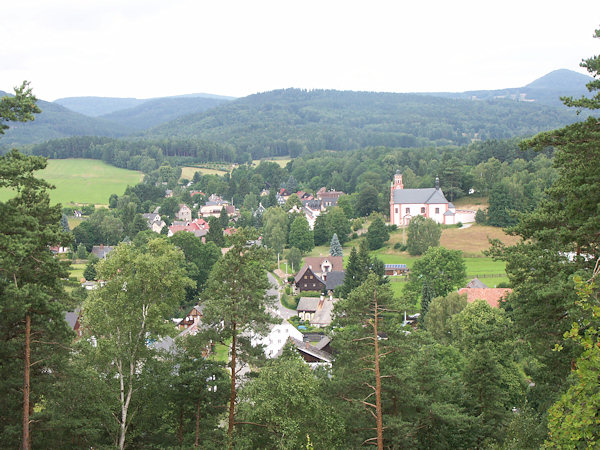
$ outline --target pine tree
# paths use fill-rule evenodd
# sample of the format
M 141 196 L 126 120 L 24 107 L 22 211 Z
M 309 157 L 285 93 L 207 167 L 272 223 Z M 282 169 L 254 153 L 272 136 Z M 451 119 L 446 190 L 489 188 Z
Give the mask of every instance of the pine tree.
M 232 238 L 233 246 L 220 261 L 216 263 L 211 273 L 206 290 L 203 295 L 204 312 L 203 323 L 216 333 L 215 339 L 229 347 L 231 376 L 228 429 L 230 445 L 233 446 L 237 392 L 237 372 L 239 368 L 239 359 L 247 363 L 260 360 L 262 353 L 260 348 L 253 349 L 250 345 L 250 335 L 267 333 L 268 325 L 275 321 L 268 310 L 274 300 L 265 294 L 270 285 L 265 268 L 271 256 L 270 251 L 261 246 L 247 245 L 248 241 L 255 239 L 255 234 L 249 229 L 241 229 Z
M 343 256 L 343 251 L 339 241 L 336 233 L 334 233 L 330 244 L 330 255 L 333 256 Z

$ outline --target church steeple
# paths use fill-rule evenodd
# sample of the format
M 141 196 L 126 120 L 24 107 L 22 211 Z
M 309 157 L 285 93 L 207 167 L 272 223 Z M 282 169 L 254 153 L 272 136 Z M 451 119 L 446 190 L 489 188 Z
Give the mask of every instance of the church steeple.
M 402 175 L 398 169 L 394 177 L 394 181 L 393 188 L 396 189 L 403 189 L 403 184 Z

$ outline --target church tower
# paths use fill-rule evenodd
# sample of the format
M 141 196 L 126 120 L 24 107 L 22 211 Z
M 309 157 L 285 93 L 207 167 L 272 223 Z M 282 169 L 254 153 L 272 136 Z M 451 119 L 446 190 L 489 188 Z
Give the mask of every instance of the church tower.
M 390 224 L 398 224 L 398 218 L 395 217 L 394 198 L 394 191 L 403 189 L 403 184 L 402 175 L 398 169 L 394 175 L 394 179 L 391 184 L 390 195 Z

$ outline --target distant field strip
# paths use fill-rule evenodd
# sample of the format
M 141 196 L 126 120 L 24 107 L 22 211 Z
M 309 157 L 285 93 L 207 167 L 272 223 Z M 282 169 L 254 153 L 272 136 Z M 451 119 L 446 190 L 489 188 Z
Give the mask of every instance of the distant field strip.
M 140 182 L 144 176 L 141 172 L 118 168 L 98 160 L 88 159 L 61 159 L 57 160 L 48 160 L 47 168 L 36 173 L 37 177 L 42 178 L 57 188 L 49 191 L 52 204 L 60 203 L 64 205 L 73 204 L 107 204 L 111 194 L 122 195 L 128 185 L 134 185 Z M 0 192 L 0 200 L 5 201 L 14 195 L 12 191 L 3 188 Z
M 191 167 L 182 167 L 182 171 L 180 179 L 192 180 L 195 173 L 199 172 L 203 175 L 217 175 L 221 176 L 228 172 L 224 170 L 206 168 L 198 167 Z

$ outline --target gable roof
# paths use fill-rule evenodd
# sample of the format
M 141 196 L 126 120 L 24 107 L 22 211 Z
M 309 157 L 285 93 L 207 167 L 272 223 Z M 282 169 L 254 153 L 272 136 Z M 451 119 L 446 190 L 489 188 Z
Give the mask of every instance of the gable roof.
M 100 259 L 106 258 L 107 255 L 114 250 L 114 246 L 106 246 L 102 245 L 98 246 L 94 245 L 91 252 L 92 253 L 97 257 Z
M 305 353 L 318 359 L 324 362 L 330 363 L 333 359 L 331 354 L 325 351 L 319 349 L 307 342 L 302 341 L 294 338 L 290 336 L 289 340 L 294 344 L 298 351 Z
M 457 292 L 460 294 L 467 294 L 467 303 L 471 303 L 477 300 L 483 300 L 487 302 L 490 306 L 495 308 L 499 306 L 500 300 L 513 291 L 509 288 L 462 288 Z
M 471 288 L 469 289 L 476 288 L 490 288 L 481 281 L 477 278 L 475 276 L 466 286 L 466 288 Z
M 316 311 L 319 303 L 320 299 L 319 297 L 301 297 L 299 301 L 298 305 L 296 309 L 298 311 Z
M 305 264 L 295 277 L 294 282 L 297 283 L 300 281 L 307 271 L 310 271 L 318 280 L 322 282 L 322 281 L 315 273 L 307 264 Z
M 326 290 L 333 290 L 344 283 L 345 273 L 344 271 L 332 271 L 323 275 L 323 278 L 325 278 Z
M 314 257 L 308 257 L 304 258 L 305 264 L 309 266 L 313 271 L 320 273 L 322 263 L 326 261 L 326 260 L 330 262 L 332 267 L 330 271 L 343 271 L 343 256 L 336 256 L 326 255 L 328 256 Z
M 445 197 L 441 189 L 431 188 L 424 188 L 420 189 L 395 189 L 393 192 L 393 203 L 398 204 L 445 204 L 449 203 Z

